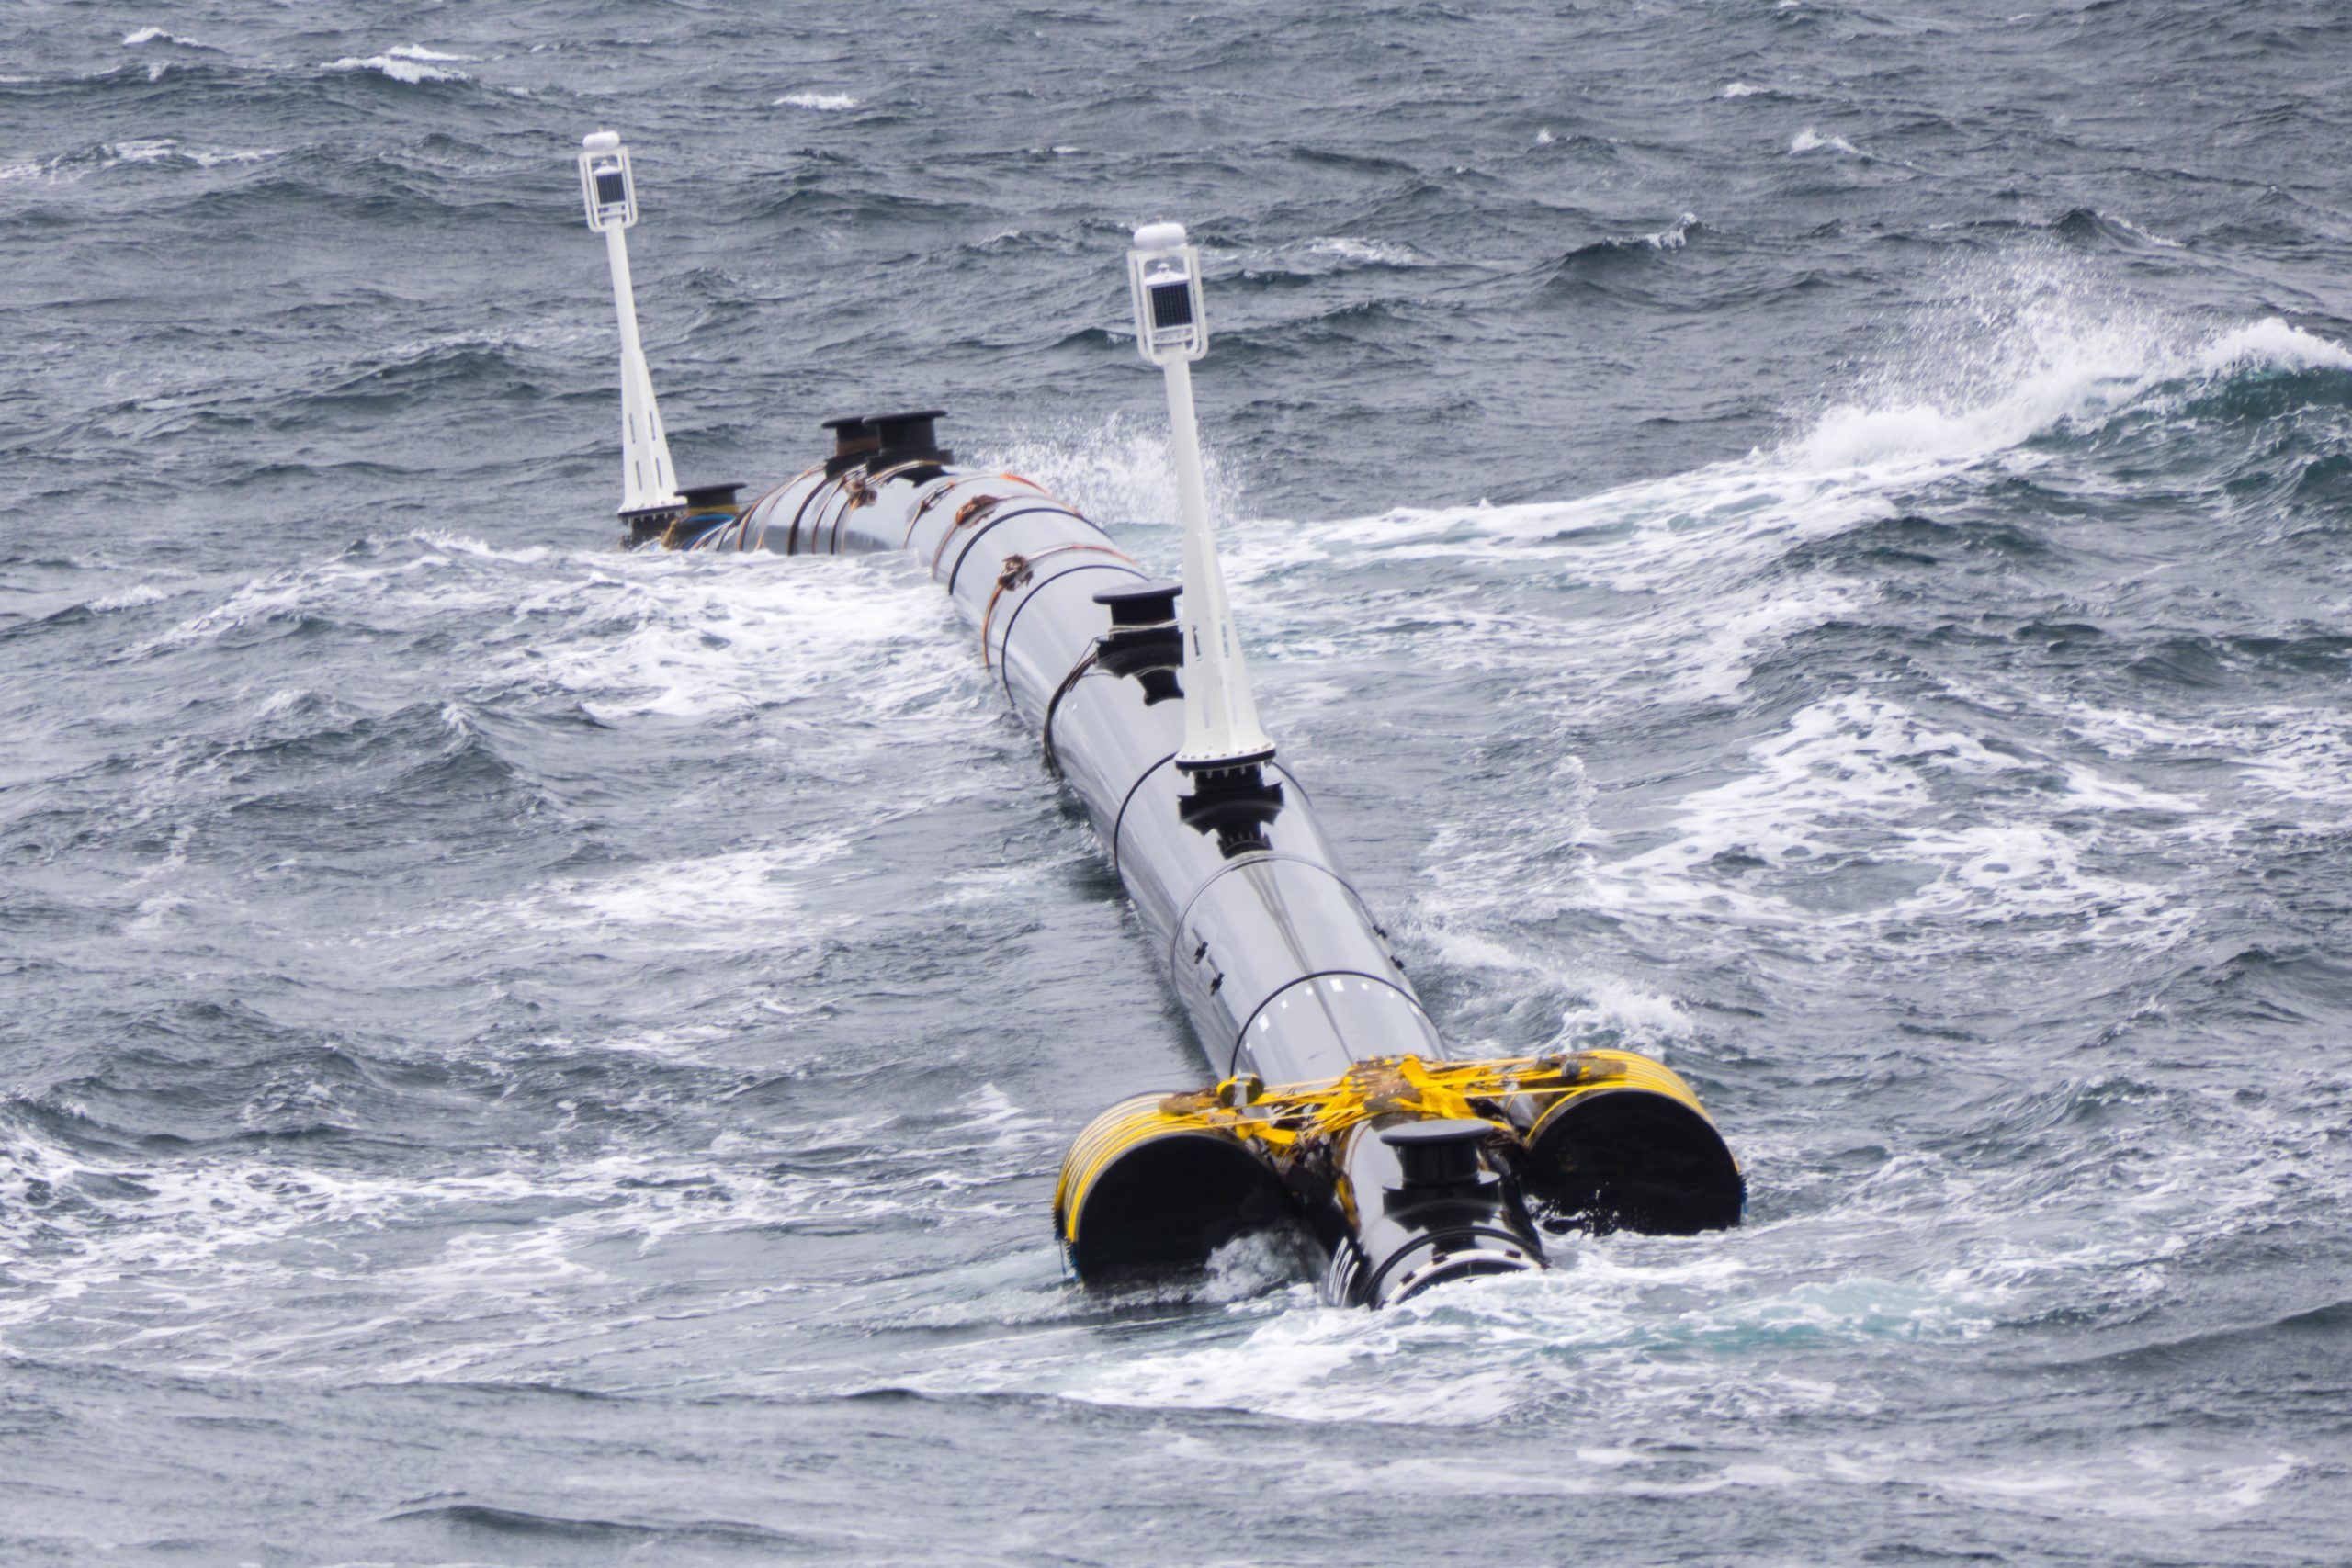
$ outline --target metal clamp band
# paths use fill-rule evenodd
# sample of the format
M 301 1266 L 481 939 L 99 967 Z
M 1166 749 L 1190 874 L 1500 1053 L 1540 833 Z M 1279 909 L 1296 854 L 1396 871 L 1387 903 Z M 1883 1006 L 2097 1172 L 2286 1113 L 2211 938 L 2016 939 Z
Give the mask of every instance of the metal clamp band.
M 1046 493 L 1041 486 L 1019 476 L 1007 473 L 989 474 L 974 472 L 957 475 L 934 489 L 915 507 L 901 547 L 911 547 L 915 528 L 932 506 L 958 486 L 978 480 L 1002 479 L 1020 484 L 1040 494 Z
M 812 487 L 797 510 L 788 531 L 786 556 L 798 553 L 798 543 L 801 522 L 807 515 L 809 506 L 837 480 L 827 480 Z M 812 527 L 810 553 L 815 553 Z
M 1127 808 L 1136 794 L 1153 774 L 1173 762 L 1177 753 L 1171 751 L 1155 761 L 1139 774 L 1123 796 L 1117 812 L 1114 816 L 1110 842 L 1112 867 L 1114 875 L 1120 875 L 1120 858 L 1119 848 L 1121 829 Z
M 989 640 L 989 633 L 995 609 L 1006 591 L 1024 586 L 1032 580 L 1036 563 L 1055 555 L 1074 551 L 1108 553 L 1131 565 L 1138 564 L 1114 546 L 1085 543 L 1074 543 L 1051 547 L 1031 557 L 1012 556 L 1006 558 L 984 612 L 982 632 L 984 670 L 994 669 Z
M 1172 929 L 1169 963 L 1171 973 L 1176 971 L 1176 959 L 1182 948 L 1184 929 L 1197 902 L 1217 880 L 1235 871 L 1252 865 L 1283 862 L 1305 865 L 1329 875 L 1350 897 L 1370 923 L 1370 914 L 1358 892 L 1348 879 L 1325 863 L 1289 852 L 1269 851 L 1250 853 L 1222 863 L 1197 886 L 1182 903 Z
M 962 566 L 980 539 L 996 526 L 1021 517 L 1039 514 L 1064 515 L 1102 531 L 1099 526 L 1073 510 L 1056 504 L 1041 506 L 1025 506 L 1008 511 L 993 509 L 975 519 L 978 525 L 965 545 L 948 576 L 946 585 L 950 595 L 954 594 Z M 943 553 L 947 539 L 942 541 Z M 959 520 L 958 528 L 965 526 Z
M 1317 979 L 1351 977 L 1379 986 L 1390 991 L 1406 1002 L 1430 1029 L 1434 1043 L 1435 1027 L 1425 1008 L 1414 994 L 1393 980 L 1352 969 L 1331 969 L 1297 976 L 1268 994 L 1242 1022 L 1234 1041 L 1227 1069 L 1228 1074 L 1235 1070 L 1240 1050 L 1247 1040 L 1250 1029 L 1279 998 L 1302 985 L 1311 986 Z
M 1049 699 L 1041 726 L 1041 736 L 1045 765 L 1053 776 L 1059 778 L 1061 773 L 1052 733 L 1054 716 L 1063 698 L 1095 664 L 1100 649 L 1091 646 L 1089 650 L 1074 664 Z
M 811 468 L 794 479 L 775 485 L 759 496 L 739 514 L 735 547 L 739 552 L 752 548 L 752 523 L 756 513 L 799 479 L 819 469 Z M 763 536 L 764 523 L 761 525 Z
M 1008 619 L 1006 632 L 999 643 L 998 672 L 1009 701 L 1015 700 L 1010 682 L 1009 649 L 1013 634 L 1024 611 L 1040 598 L 1052 582 L 1076 573 L 1108 570 L 1121 572 L 1141 581 L 1147 580 L 1147 575 L 1137 565 L 1107 562 L 1073 564 L 1035 584 L 1016 604 Z

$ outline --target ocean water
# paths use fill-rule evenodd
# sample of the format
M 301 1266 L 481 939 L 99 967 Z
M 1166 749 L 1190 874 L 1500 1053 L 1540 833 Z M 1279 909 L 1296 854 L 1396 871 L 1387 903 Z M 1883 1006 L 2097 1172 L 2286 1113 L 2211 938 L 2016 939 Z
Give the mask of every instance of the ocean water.
M 12 1563 L 2340 1564 L 2352 1551 L 2352 11 L 2328 4 L 1257 4 L 778 6 L 703 0 L 458 5 L 17 0 L 0 28 L 0 1560 Z M 614 334 L 600 244 L 581 227 L 572 150 L 602 126 L 631 139 L 646 214 L 632 246 L 654 375 L 684 478 L 769 483 L 806 466 L 834 414 L 942 404 L 956 447 L 1046 481 L 1173 569 L 1159 389 L 1123 333 L 1125 230 L 1176 216 L 1204 245 L 1216 344 L 1197 379 L 1235 598 L 1266 717 L 1458 1052 L 1619 1043 L 1661 1054 L 1698 1086 L 1750 1172 L 1749 1224 L 1732 1235 L 1581 1242 L 1545 1276 L 1467 1281 L 1382 1314 L 1325 1309 L 1272 1250 L 1236 1247 L 1202 1292 L 1091 1301 L 1063 1281 L 1046 1213 L 1064 1143 L 1113 1099 L 1205 1076 L 1113 878 L 913 562 L 617 556 Z

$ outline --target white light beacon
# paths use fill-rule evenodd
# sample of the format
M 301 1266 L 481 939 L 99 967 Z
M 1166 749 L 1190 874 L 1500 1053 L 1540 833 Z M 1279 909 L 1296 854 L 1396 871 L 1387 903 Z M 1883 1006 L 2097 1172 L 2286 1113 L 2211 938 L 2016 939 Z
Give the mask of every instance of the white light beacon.
M 1166 387 L 1182 538 L 1185 731 L 1176 766 L 1193 773 L 1249 766 L 1272 758 L 1276 748 L 1260 726 L 1210 531 L 1189 371 L 1189 363 L 1203 356 L 1207 345 L 1198 253 L 1181 224 L 1161 221 L 1135 230 L 1128 263 L 1138 349 L 1144 360 L 1162 369 Z
M 624 522 L 634 525 L 677 512 L 684 504 L 676 492 L 668 445 L 640 344 L 625 233 L 639 217 L 628 151 L 616 132 L 599 131 L 584 137 L 579 161 L 588 228 L 605 236 L 621 343 L 621 382 L 624 487 L 620 513 Z

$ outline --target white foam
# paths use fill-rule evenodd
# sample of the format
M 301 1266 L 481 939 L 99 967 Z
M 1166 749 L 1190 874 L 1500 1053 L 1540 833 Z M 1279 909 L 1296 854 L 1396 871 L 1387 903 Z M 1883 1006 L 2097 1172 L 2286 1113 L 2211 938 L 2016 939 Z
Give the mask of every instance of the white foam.
M 1791 1374 L 1755 1355 L 1773 1343 L 1866 1345 L 1978 1336 L 1994 1321 L 1984 1302 L 1932 1284 L 1858 1278 L 1827 1282 L 1776 1280 L 1752 1270 L 1719 1235 L 1704 1248 L 1651 1239 L 1628 1244 L 1564 1243 L 1550 1272 L 1462 1280 L 1376 1314 L 1309 1305 L 1303 1291 L 1228 1306 L 1228 1323 L 1200 1322 L 1182 1344 L 1068 1367 L 970 1369 L 928 1386 L 1047 1387 L 1080 1401 L 1155 1408 L 1238 1408 L 1311 1422 L 1376 1420 L 1434 1426 L 1479 1424 L 1566 1402 L 1598 1421 L 1630 1421 L 1649 1431 L 1668 1411 L 1693 1418 L 1710 1406 L 1736 1405 L 1747 1417 L 1871 1407 L 1867 1393 Z
M 322 70 L 343 73 L 372 71 L 396 81 L 410 85 L 470 80 L 465 73 L 439 68 L 416 56 L 398 51 L 392 51 L 368 57 L 349 56 L 321 65 Z M 449 57 L 431 56 L 436 60 Z
M 1951 1467 L 1934 1476 L 1933 1488 L 1974 1505 L 2036 1515 L 2083 1515 L 2106 1518 L 2207 1520 L 2236 1518 L 2259 1505 L 2271 1490 L 2302 1466 L 2291 1453 L 2259 1456 L 2191 1449 L 2186 1451 L 2140 1442 L 2097 1460 Z M 1892 1483 L 1894 1475 L 1882 1472 L 1869 1478 Z M 1909 1477 L 1915 1485 L 1921 1472 L 1913 1468 Z
M 126 32 L 121 40 L 124 47 L 136 48 L 157 42 L 163 42 L 176 48 L 220 52 L 216 48 L 192 38 L 173 34 L 162 27 L 151 26 Z
M 1685 247 L 1690 233 L 1698 227 L 1700 220 L 1695 213 L 1686 211 L 1673 227 L 1643 236 L 1643 243 L 1654 249 L 1664 251 L 1680 250 Z
M 89 608 L 96 613 L 107 613 L 142 606 L 197 592 L 196 584 L 175 583 L 168 587 L 144 581 L 118 593 L 100 597 L 90 602 Z
M 475 1375 L 571 1359 L 642 1321 L 628 1284 L 606 1274 L 607 1260 L 675 1239 L 715 1235 L 755 1238 L 792 1224 L 870 1226 L 912 1211 L 959 1218 L 979 1206 L 963 1194 L 915 1190 L 889 1150 L 859 1155 L 824 1173 L 779 1170 L 763 1145 L 692 1151 L 668 1145 L 542 1158 L 507 1155 L 482 1168 L 398 1172 L 281 1160 L 267 1154 L 125 1164 L 73 1154 L 17 1129 L 0 1156 L 0 1244 L 8 1250 L 13 1288 L 0 1302 L 0 1333 L 12 1342 L 38 1331 L 45 1355 L 246 1375 L 364 1375 L 386 1381 Z M 37 1181 L 63 1191 L 92 1179 L 118 1190 L 93 1212 L 51 1213 L 17 1201 L 16 1190 Z M 273 1102 L 314 1125 L 342 1124 L 330 1088 L 312 1079 L 288 1079 Z M 721 1312 L 759 1300 L 775 1287 L 757 1278 L 705 1284 L 706 1309 Z M 856 1147 L 874 1133 L 871 1114 L 847 1124 L 808 1130 L 812 1146 Z M 1001 1179 L 1032 1157 L 1025 1152 L 967 1157 Z M 369 1236 L 399 1238 L 356 1268 L 345 1247 Z M 338 1303 L 328 1314 L 300 1310 L 324 1288 Z M 411 1331 L 388 1339 L 383 1325 L 397 1322 Z
M 546 562 L 562 553 L 551 546 L 535 545 L 511 548 L 501 548 L 477 537 L 449 534 L 430 529 L 415 532 L 411 536 L 435 548 L 517 564 L 536 566 Z
M 1932 384 L 1907 371 L 1882 381 L 1877 401 L 1832 406 L 1784 453 L 1815 472 L 1873 468 L 1890 472 L 1973 461 L 2063 425 L 2093 426 L 2143 401 L 2162 384 L 2251 370 L 2352 369 L 2352 351 L 2273 318 L 2216 332 L 2190 333 L 2125 305 L 2105 314 L 2089 314 L 2068 288 L 2011 305 L 2015 318 L 1985 342 L 1951 341 L 1944 345 L 1953 357 Z
M 1553 132 L 1547 128 L 1543 128 L 1538 130 L 1533 140 L 1537 145 L 1552 145 L 1555 140 Z
M 193 908 L 192 901 L 183 896 L 169 892 L 147 896 L 137 902 L 134 916 L 123 928 L 125 936 L 146 941 L 161 934 L 178 918 Z
M 2194 911 L 2180 893 L 2091 869 L 2092 852 L 2103 838 L 2163 836 L 2175 824 L 2130 822 L 2086 829 L 2086 821 L 2114 811 L 2191 813 L 2199 804 L 2109 778 L 2078 762 L 2063 767 L 1993 750 L 1969 734 L 1930 723 L 1891 698 L 1859 693 L 1826 697 L 1797 711 L 1781 730 L 1753 744 L 1731 778 L 1673 802 L 1670 835 L 1656 847 L 1592 867 L 1588 896 L 1597 908 L 1666 920 L 1702 914 L 1766 925 L 1832 948 L 1881 925 L 1953 929 L 1950 942 L 1980 945 L 1996 927 L 2001 941 L 2029 945 L 2107 940 L 2154 951 L 2183 938 Z M 2038 784 L 2051 771 L 2065 776 L 2069 786 L 2053 795 Z M 2016 927 L 2015 922 L 2061 919 L 2056 931 Z M 1994 782 L 2008 773 L 2030 776 L 2006 789 Z M 1961 801 L 2000 802 L 1962 810 Z
M 102 149 L 105 167 L 118 164 L 153 163 L 169 159 L 176 155 L 177 143 L 170 139 L 133 139 L 108 145 Z
M 1742 82 L 1735 81 L 1725 85 L 1721 91 L 1719 96 L 1725 100 L 1733 100 L 1766 93 L 1768 89 Z
M 1427 265 L 1428 258 L 1407 243 L 1367 236 L 1340 234 L 1312 236 L 1271 246 L 1224 249 L 1210 244 L 1203 247 L 1204 261 L 1215 271 L 1263 269 L 1289 274 L 1318 276 L 1332 276 L 1358 266 L 1409 267 Z
M 2097 215 L 2109 224 L 2147 243 L 2162 248 L 2178 250 L 2186 248 L 2182 243 L 2153 232 L 2120 215 L 2101 212 Z
M 2280 797 L 2352 810 L 2352 716 L 2334 707 L 2306 708 L 2274 706 L 2256 710 L 2237 722 L 2218 728 L 2218 735 L 2234 754 L 2233 760 L 2255 784 Z
M 1414 265 L 1421 260 L 1420 254 L 1408 245 L 1351 236 L 1317 236 L 1306 243 L 1309 254 L 1351 264 L 1398 266 Z
M 2272 317 L 2212 334 L 2195 345 L 2187 356 L 2187 367 L 2211 378 L 2248 369 L 2300 371 L 2314 369 L 2352 370 L 2352 348 L 2299 329 L 2279 318 Z M 2171 368 L 2179 362 L 2177 357 L 2161 367 Z
M 789 107 L 818 112 L 841 112 L 859 107 L 861 100 L 852 95 L 801 92 L 788 95 L 771 100 L 771 107 Z
M 802 837 L 724 854 L 631 867 L 591 879 L 565 879 L 485 915 L 479 925 L 543 934 L 560 932 L 626 933 L 659 928 L 663 949 L 730 950 L 763 931 L 774 932 L 776 947 L 802 948 L 854 921 L 851 917 L 817 907 L 806 872 L 845 855 L 851 844 L 845 834 Z
M 1586 979 L 1587 1001 L 1562 1013 L 1563 1044 L 1574 1046 L 1604 1031 L 1630 1042 L 1636 1042 L 1646 1054 L 1662 1058 L 1668 1054 L 1664 1042 L 1691 1033 L 1692 1021 L 1676 1000 L 1614 977 Z
M 2335 707 L 2269 705 L 2218 711 L 2199 720 L 2172 719 L 2137 711 L 2105 708 L 2076 699 L 2035 701 L 2034 709 L 2088 742 L 2121 759 L 2177 754 L 2201 759 L 2216 753 L 2240 773 L 2245 783 L 2282 803 L 2334 806 L 2352 814 L 2352 716 Z
M 130 139 L 100 146 L 97 168 L 104 170 L 122 166 L 179 162 L 208 168 L 227 164 L 260 162 L 281 155 L 280 149 L 202 149 L 187 147 L 171 138 Z
M 1826 149 L 1838 154 L 1858 157 L 1866 157 L 1853 143 L 1839 136 L 1823 136 L 1813 127 L 1805 127 L 1792 139 L 1789 150 L 1790 153 L 1800 155 Z
M 942 596 L 899 560 L 763 562 L 755 572 L 722 558 L 633 556 L 610 561 L 585 580 L 567 579 L 542 602 L 595 627 L 598 635 L 569 637 L 528 649 L 527 674 L 580 694 L 585 710 L 609 723 L 650 714 L 691 719 L 777 705 L 837 676 L 831 671 L 861 661 L 873 702 L 930 705 L 964 687 L 961 640 L 944 630 L 951 612 Z M 809 660 L 811 649 L 828 649 L 829 660 Z
M 1135 418 L 1120 413 L 1104 420 L 1070 420 L 1039 427 L 985 455 L 980 466 L 1001 468 L 1028 479 L 1099 524 L 1143 523 L 1173 525 L 1176 522 L 1174 473 L 1163 418 Z M 1203 454 L 1211 513 L 1222 522 L 1233 516 L 1239 489 L 1238 479 L 1213 447 Z

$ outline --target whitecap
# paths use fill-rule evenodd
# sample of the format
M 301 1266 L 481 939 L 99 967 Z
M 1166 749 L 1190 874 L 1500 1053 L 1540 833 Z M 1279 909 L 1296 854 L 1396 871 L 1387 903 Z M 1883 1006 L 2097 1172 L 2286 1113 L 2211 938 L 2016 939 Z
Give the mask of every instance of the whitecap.
M 1838 136 L 1823 136 L 1815 128 L 1807 127 L 1799 131 L 1792 139 L 1788 152 L 1799 155 L 1825 149 L 1845 155 L 1860 157 L 1867 156 L 1852 143 Z
M 232 164 L 259 162 L 280 155 L 280 149 L 191 149 L 169 138 L 132 139 L 100 146 L 98 167 L 102 170 L 122 166 L 177 162 L 208 168 Z
M 2199 332 L 2123 303 L 2096 304 L 2082 295 L 2089 280 L 2046 263 L 2027 265 L 2016 279 L 1963 295 L 1952 330 L 1932 329 L 1922 337 L 1923 360 L 1891 367 L 1861 400 L 1829 407 L 1781 453 L 1815 471 L 1879 470 L 1975 460 L 2064 425 L 2093 428 L 2175 383 L 2202 384 L 2230 375 L 2262 370 L 2352 369 L 2352 350 L 2273 317 L 2218 331 Z
M 321 69 L 340 73 L 372 71 L 396 81 L 411 85 L 469 80 L 466 73 L 440 69 L 419 59 L 397 52 L 389 52 L 365 58 L 349 56 L 322 65 Z
M 1812 702 L 1752 746 L 1732 779 L 1678 799 L 1668 841 L 1627 858 L 1595 864 L 1589 884 L 1593 907 L 1666 921 L 1702 914 L 1778 928 L 1835 948 L 1860 931 L 1897 924 L 1951 931 L 1954 942 L 1977 945 L 1988 930 L 2057 917 L 2053 929 L 2004 931 L 2003 941 L 2038 946 L 2109 939 L 2154 952 L 2186 936 L 2194 910 L 2167 888 L 2098 869 L 2099 845 L 2119 831 L 2162 834 L 2167 824 L 2109 830 L 2097 818 L 2117 810 L 2192 813 L 2199 803 L 2110 780 L 2078 762 L 2072 769 L 1990 749 L 1971 734 L 1938 724 L 1889 697 L 1849 692 Z M 2039 782 L 2052 771 L 2068 776 L 2069 787 L 2048 799 Z M 2002 808 L 1956 809 L 1948 801 L 2002 801 Z M 1900 842 L 1899 857 L 1883 857 L 1874 846 Z M 1865 882 L 1843 883 L 1848 872 L 1871 869 Z M 1830 887 L 1838 887 L 1832 908 L 1818 908 Z M 2004 773 L 2020 775 L 2013 785 L 1993 783 Z
M 162 27 L 149 26 L 128 32 L 122 38 L 122 46 L 135 48 L 160 41 L 179 48 L 219 52 L 214 47 L 194 39 L 174 34 Z
M 95 613 L 107 613 L 140 607 L 186 594 L 195 591 L 192 585 L 181 584 L 167 588 L 150 583 L 139 583 L 125 591 L 91 601 L 88 607 Z
M 553 547 L 543 545 L 526 546 L 514 548 L 502 548 L 477 537 L 431 530 L 419 530 L 409 536 L 435 548 L 520 564 L 537 565 L 550 559 L 557 552 Z
M 1642 243 L 1653 249 L 1663 251 L 1679 250 L 1684 248 L 1690 233 L 1700 227 L 1700 220 L 1695 213 L 1685 211 L 1674 226 L 1642 236 Z
M 1690 1035 L 1693 1021 L 1676 999 L 1611 976 L 1584 980 L 1585 1001 L 1562 1013 L 1563 1046 L 1572 1047 L 1601 1032 L 1638 1043 L 1639 1050 L 1661 1060 L 1668 1055 L 1664 1041 Z
M 1137 523 L 1174 525 L 1174 473 L 1164 421 L 1115 414 L 1106 420 L 1068 420 L 1035 429 L 987 453 L 982 465 L 1026 477 L 1079 512 L 1104 525 Z M 1232 517 L 1240 491 L 1239 479 L 1221 455 L 1212 450 L 1204 453 L 1211 512 L 1222 519 Z
M 1410 265 L 1420 260 L 1419 253 L 1404 244 L 1351 236 L 1317 236 L 1307 241 L 1305 247 L 1307 254 L 1358 265 L 1397 266 Z
M 2189 361 L 2200 375 L 2220 376 L 2252 369 L 2298 371 L 2316 369 L 2352 370 L 2352 348 L 2298 328 L 2280 318 L 2271 317 L 2216 333 L 2193 349 Z
M 2126 218 L 2110 213 L 2099 212 L 2096 216 L 2109 224 L 2148 243 L 2165 249 L 2180 250 L 2186 248 L 2183 243 L 2154 232 Z
M 512 678 L 552 682 L 578 694 L 584 711 L 609 724 L 651 716 L 692 719 L 749 712 L 784 703 L 836 677 L 827 669 L 797 657 L 808 647 L 833 647 L 864 660 L 877 712 L 900 700 L 924 708 L 936 725 L 944 716 L 939 701 L 952 693 L 976 701 L 987 689 L 967 687 L 959 660 L 960 639 L 943 639 L 937 646 L 908 637 L 907 628 L 953 614 L 943 599 L 906 575 L 899 560 L 811 562 L 812 570 L 770 561 L 768 570 L 744 572 L 736 562 L 703 557 L 625 557 L 551 590 L 546 606 L 594 627 L 594 634 L 553 640 L 519 651 Z M 778 670 L 802 671 L 802 681 L 779 685 Z M 613 630 L 614 616 L 625 617 L 626 629 Z
M 788 107 L 820 112 L 841 112 L 859 107 L 861 100 L 852 95 L 802 92 L 788 95 L 771 100 L 771 107 Z
M 107 144 L 101 148 L 102 167 L 158 162 L 177 156 L 177 142 L 170 139 L 130 139 L 120 142 Z

